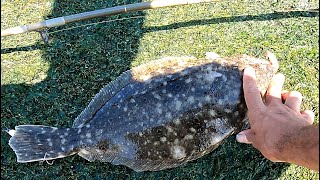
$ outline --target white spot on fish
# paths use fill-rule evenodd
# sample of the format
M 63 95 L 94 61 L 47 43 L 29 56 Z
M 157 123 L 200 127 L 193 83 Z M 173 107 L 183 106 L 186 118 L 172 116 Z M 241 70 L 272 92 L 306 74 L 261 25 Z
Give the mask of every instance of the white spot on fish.
M 195 88 L 193 86 L 191 89 L 192 92 L 195 92 Z
M 161 137 L 160 140 L 162 142 L 166 142 L 167 140 L 167 138 L 165 137 Z
M 165 117 L 169 119 L 173 118 L 172 117 L 171 113 L 169 112 L 167 113 L 166 113 Z
M 182 124 L 181 123 L 180 119 L 177 119 L 174 123 L 174 124 L 178 125 Z
M 219 99 L 218 102 L 219 105 L 223 105 L 224 103 L 225 102 L 221 99 Z
M 224 112 L 229 113 L 231 113 L 233 111 L 229 109 L 224 109 Z
M 65 144 L 66 140 L 66 139 L 63 138 L 61 141 L 62 144 Z
M 131 103 L 134 103 L 135 101 L 132 97 L 130 100 Z
M 90 128 L 90 124 L 88 124 L 87 123 L 86 128 Z
M 155 145 L 159 145 L 160 143 L 161 142 L 157 141 L 153 143 Z
M 188 103 L 192 104 L 196 101 L 195 100 L 193 96 L 189 96 L 191 97 L 188 97 L 187 102 L 190 102 Z
M 161 98 L 158 94 L 154 93 L 152 93 L 156 99 L 161 100 Z
M 189 134 L 187 134 L 184 138 L 185 140 L 189 140 L 193 139 L 193 135 Z
M 205 101 L 209 102 L 210 100 L 211 102 L 211 99 L 209 95 L 206 95 L 205 97 Z
M 87 133 L 86 136 L 87 138 L 91 138 L 91 133 Z
M 126 107 L 123 108 L 124 112 L 127 112 L 128 108 Z
M 210 116 L 214 116 L 213 117 L 217 115 L 215 111 L 211 109 L 210 111 L 209 109 L 209 112 Z
M 175 101 L 175 108 L 176 110 L 180 110 L 182 103 L 181 101 Z
M 163 82 L 163 85 L 166 86 L 167 84 L 167 82 Z
M 189 130 L 194 133 L 198 131 L 194 128 L 192 126 Z
M 173 132 L 173 129 L 169 126 L 167 127 L 166 128 L 169 133 L 171 133 Z
M 181 159 L 185 157 L 186 157 L 185 148 L 181 146 L 175 145 L 176 146 L 172 146 L 171 149 L 172 157 L 175 159 Z
M 167 96 L 171 98 L 172 96 L 173 98 L 173 96 L 170 92 Z
M 190 78 L 189 78 L 185 80 L 185 83 L 189 83 L 193 80 Z

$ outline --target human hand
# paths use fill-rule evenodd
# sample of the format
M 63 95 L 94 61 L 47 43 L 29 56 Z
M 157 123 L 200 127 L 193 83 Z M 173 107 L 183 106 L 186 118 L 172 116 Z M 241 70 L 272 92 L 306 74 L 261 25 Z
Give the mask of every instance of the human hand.
M 265 103 L 263 102 L 255 80 L 255 73 L 253 68 L 246 68 L 244 72 L 243 85 L 245 99 L 248 109 L 248 117 L 251 128 L 243 131 L 238 134 L 236 138 L 238 142 L 251 144 L 262 153 L 264 157 L 274 162 L 292 162 L 297 164 L 304 165 L 296 156 L 299 156 L 301 149 L 296 147 L 304 146 L 305 142 L 298 142 L 301 141 L 307 141 L 306 137 L 302 138 L 300 132 L 305 128 L 312 126 L 314 120 L 314 116 L 313 112 L 308 110 L 300 113 L 300 111 L 302 100 L 302 95 L 298 92 L 294 91 L 290 92 L 282 92 L 282 87 L 284 83 L 284 76 L 280 74 L 275 75 L 270 84 L 266 94 Z M 319 158 L 319 152 L 318 154 L 318 160 Z

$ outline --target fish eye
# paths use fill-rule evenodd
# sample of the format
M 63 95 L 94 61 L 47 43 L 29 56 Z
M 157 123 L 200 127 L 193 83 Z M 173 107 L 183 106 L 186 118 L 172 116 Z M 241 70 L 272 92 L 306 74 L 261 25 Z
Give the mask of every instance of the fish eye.
M 162 130 L 160 129 L 158 129 L 156 130 L 157 134 L 162 134 Z
M 180 90 L 181 89 L 181 85 L 175 85 L 174 89 L 175 87 L 175 90 Z

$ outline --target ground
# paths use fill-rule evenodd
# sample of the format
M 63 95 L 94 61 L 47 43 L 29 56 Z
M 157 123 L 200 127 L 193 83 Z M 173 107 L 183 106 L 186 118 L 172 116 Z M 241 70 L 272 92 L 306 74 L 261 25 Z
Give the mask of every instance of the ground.
M 286 76 L 285 89 L 300 91 L 303 95 L 303 109 L 312 109 L 316 115 L 316 123 L 319 122 L 319 11 L 309 9 L 319 9 L 319 2 L 315 0 L 277 1 L 261 1 L 246 0 L 242 1 L 225 1 L 166 8 L 118 15 L 79 22 L 48 30 L 49 43 L 45 44 L 38 33 L 30 33 L 1 38 L 1 130 L 23 124 L 39 124 L 62 127 L 70 127 L 77 116 L 86 106 L 93 96 L 106 84 L 131 67 L 151 60 L 173 55 L 177 56 L 188 55 L 204 58 L 205 52 L 213 51 L 223 56 L 243 54 L 260 57 L 268 50 L 274 53 L 280 61 L 280 72 Z M 250 146 L 237 143 L 233 135 L 226 142 L 213 152 L 182 167 L 158 172 L 149 172 L 137 173 L 123 166 L 115 166 L 108 163 L 91 163 L 77 156 L 56 160 L 50 165 L 45 162 L 22 164 L 17 163 L 13 152 L 8 144 L 9 135 L 2 131 L 1 136 L 1 177 L 5 179 L 111 179 L 128 178 L 167 179 L 193 178 L 212 179 L 318 179 L 320 174 L 295 165 L 283 163 L 273 163 L 267 160 L 256 150 Z M 134 0 L 106 2 L 97 0 L 70 1 L 64 0 L 31 0 L 27 1 L 17 0 L 12 1 L 2 0 L 1 5 L 1 29 L 37 22 L 46 19 L 114 6 L 138 2 L 140 0 Z

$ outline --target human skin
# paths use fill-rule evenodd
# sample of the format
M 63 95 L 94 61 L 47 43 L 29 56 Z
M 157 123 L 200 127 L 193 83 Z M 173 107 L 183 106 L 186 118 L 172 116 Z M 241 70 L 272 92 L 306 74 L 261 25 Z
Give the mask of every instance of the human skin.
M 237 142 L 251 144 L 262 153 L 264 157 L 274 162 L 287 162 L 303 166 L 316 171 L 319 171 L 319 125 L 313 125 L 314 115 L 312 111 L 300 111 L 302 101 L 302 97 L 301 93 L 294 91 L 290 92 L 281 90 L 284 83 L 284 77 L 281 73 L 274 76 L 265 96 L 265 102 L 262 100 L 261 95 L 257 87 L 255 72 L 253 68 L 246 68 L 244 72 L 243 85 L 245 99 L 248 109 L 248 116 L 250 125 L 250 129 L 245 130 L 237 134 Z

